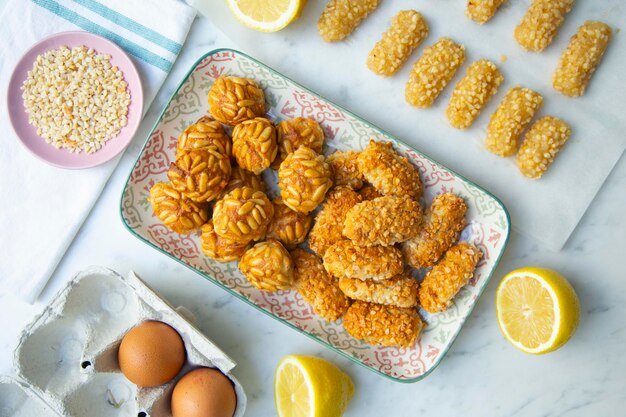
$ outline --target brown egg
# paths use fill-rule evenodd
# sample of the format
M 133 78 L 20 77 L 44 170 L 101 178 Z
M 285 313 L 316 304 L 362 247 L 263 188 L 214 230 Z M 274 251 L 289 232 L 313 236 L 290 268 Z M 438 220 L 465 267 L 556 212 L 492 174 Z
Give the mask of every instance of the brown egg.
M 181 378 L 175 386 L 172 394 L 171 403 L 172 413 L 173 417 L 233 417 L 236 407 L 236 396 L 233 384 L 230 380 L 217 369 L 205 368 L 198 368 L 188 373 Z
M 181 369 L 185 360 L 185 349 L 182 339 L 175 329 L 164 323 L 157 321 L 146 321 L 131 329 L 123 338 L 118 351 L 118 360 L 121 371 L 130 381 L 141 387 L 152 387 L 161 385 L 173 379 Z

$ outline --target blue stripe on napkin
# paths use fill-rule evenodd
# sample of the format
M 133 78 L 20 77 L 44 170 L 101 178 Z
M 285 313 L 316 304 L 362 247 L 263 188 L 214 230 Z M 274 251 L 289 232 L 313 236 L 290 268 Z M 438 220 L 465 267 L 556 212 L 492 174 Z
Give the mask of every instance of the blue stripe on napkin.
M 106 19 L 120 26 L 169 51 L 177 55 L 181 51 L 182 45 L 131 19 L 114 10 L 109 8 L 98 2 L 93 0 L 72 0 L 80 5 L 96 13 Z
M 127 52 L 144 61 L 166 72 L 168 72 L 173 64 L 172 62 L 142 47 L 99 25 L 52 0 L 31 0 L 36 4 L 46 9 L 64 19 L 80 27 L 85 30 L 105 37 L 116 43 Z

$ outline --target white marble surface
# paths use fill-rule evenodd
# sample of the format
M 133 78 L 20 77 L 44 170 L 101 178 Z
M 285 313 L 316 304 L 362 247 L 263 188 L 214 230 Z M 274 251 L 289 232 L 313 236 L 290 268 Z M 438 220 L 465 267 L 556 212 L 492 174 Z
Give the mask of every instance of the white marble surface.
M 623 268 L 626 251 L 626 157 L 622 158 L 562 252 L 551 252 L 535 241 L 513 232 L 507 252 L 489 286 L 456 342 L 437 370 L 422 382 L 406 385 L 387 380 L 351 362 L 246 305 L 187 269 L 152 250 L 133 237 L 123 228 L 119 215 L 119 199 L 125 180 L 143 141 L 170 94 L 196 58 L 214 48 L 236 46 L 205 19 L 197 19 L 188 42 L 173 70 L 150 110 L 137 138 L 126 153 L 97 204 L 61 263 L 38 303 L 27 305 L 8 294 L 0 294 L 0 373 L 12 373 L 12 352 L 21 329 L 79 269 L 95 264 L 108 266 L 122 273 L 134 269 L 168 300 L 177 305 L 183 305 L 197 315 L 199 328 L 238 362 L 234 373 L 247 391 L 249 402 L 247 416 L 275 416 L 272 385 L 274 368 L 282 356 L 290 353 L 313 354 L 329 359 L 348 373 L 355 382 L 356 394 L 345 416 L 350 417 L 421 415 L 427 416 L 589 416 L 618 417 L 626 414 L 626 281 Z M 561 350 L 542 357 L 529 356 L 517 351 L 502 338 L 495 319 L 494 292 L 501 277 L 512 269 L 530 264 L 556 268 L 568 277 L 578 292 L 582 305 L 582 322 L 574 338 Z M 387 105 L 385 95 L 361 73 L 351 74 L 348 69 L 319 64 L 320 56 L 293 43 L 286 32 L 273 43 L 259 45 L 252 55 L 331 100 L 366 117 Z M 379 116 L 371 118 L 374 123 L 400 137 L 410 137 L 409 132 L 396 129 L 392 120 Z M 456 170 L 455 155 L 445 155 L 445 163 Z M 435 142 L 428 145 L 437 158 L 442 155 Z M 365 92 L 354 96 L 349 91 L 356 85 Z

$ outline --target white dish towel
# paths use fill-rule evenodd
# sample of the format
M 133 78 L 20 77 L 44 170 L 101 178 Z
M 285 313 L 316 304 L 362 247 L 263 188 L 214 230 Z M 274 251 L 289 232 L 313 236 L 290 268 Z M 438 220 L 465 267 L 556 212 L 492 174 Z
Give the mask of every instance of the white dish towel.
M 0 138 L 0 274 L 0 291 L 16 293 L 31 302 L 37 298 L 88 214 L 118 162 L 120 157 L 96 168 L 72 171 L 52 167 L 37 159 L 24 149 L 11 129 L 6 109 L 0 110 L 0 124 L 2 131 Z M 173 0 L 13 0 L 6 3 L 0 17 L 0 78 L 3 100 L 5 100 L 8 80 L 15 65 L 24 52 L 39 40 L 51 34 L 73 30 L 84 30 L 104 36 L 117 43 L 131 56 L 141 76 L 144 90 L 144 112 L 148 109 L 182 47 L 195 16 L 195 10 L 181 1 Z

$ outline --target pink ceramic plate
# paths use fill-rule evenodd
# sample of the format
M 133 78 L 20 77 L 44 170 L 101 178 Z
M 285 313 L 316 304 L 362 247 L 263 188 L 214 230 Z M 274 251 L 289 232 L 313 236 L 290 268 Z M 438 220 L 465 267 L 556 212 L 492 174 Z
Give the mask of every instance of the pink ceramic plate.
M 55 34 L 42 40 L 27 51 L 17 64 L 9 82 L 7 97 L 7 106 L 12 126 L 22 144 L 32 153 L 39 158 L 52 165 L 63 168 L 74 169 L 90 168 L 107 162 L 123 151 L 130 142 L 138 127 L 142 117 L 143 101 L 143 94 L 141 81 L 138 73 L 133 63 L 126 53 L 114 43 L 100 36 L 88 32 L 74 31 Z M 37 56 L 62 46 L 73 47 L 82 45 L 91 48 L 100 53 L 108 53 L 111 57 L 111 63 L 119 68 L 128 84 L 131 97 L 128 116 L 128 123 L 117 136 L 111 139 L 97 152 L 90 154 L 83 152 L 77 154 L 65 149 L 57 149 L 37 135 L 35 128 L 28 123 L 28 117 L 23 104 L 21 87 Z

